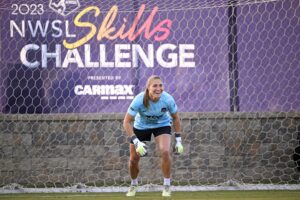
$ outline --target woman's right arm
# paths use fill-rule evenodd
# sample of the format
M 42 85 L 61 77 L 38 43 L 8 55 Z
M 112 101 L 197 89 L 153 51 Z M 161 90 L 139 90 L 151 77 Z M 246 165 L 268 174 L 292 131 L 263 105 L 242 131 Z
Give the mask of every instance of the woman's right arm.
M 133 136 L 134 132 L 133 131 L 133 127 L 132 122 L 134 121 L 134 117 L 127 113 L 126 113 L 125 117 L 123 121 L 123 126 L 126 132 L 129 137 Z

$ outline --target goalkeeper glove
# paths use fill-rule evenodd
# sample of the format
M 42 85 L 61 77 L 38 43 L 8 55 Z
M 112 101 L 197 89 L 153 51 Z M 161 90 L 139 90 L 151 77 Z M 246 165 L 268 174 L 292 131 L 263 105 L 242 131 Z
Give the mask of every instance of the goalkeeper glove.
M 181 134 L 177 133 L 175 133 L 175 137 L 176 141 L 175 150 L 176 154 L 182 154 L 184 149 L 183 148 L 181 136 Z
M 147 155 L 146 144 L 140 141 L 136 136 L 137 135 L 133 135 L 131 138 L 131 139 L 135 146 L 136 151 L 141 157 L 142 155 L 142 157 Z

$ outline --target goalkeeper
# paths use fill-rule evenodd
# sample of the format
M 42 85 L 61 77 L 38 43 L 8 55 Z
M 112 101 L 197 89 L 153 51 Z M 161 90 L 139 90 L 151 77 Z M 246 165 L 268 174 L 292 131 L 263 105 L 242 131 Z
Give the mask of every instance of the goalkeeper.
M 171 144 L 171 125 L 174 125 L 176 143 L 175 148 L 177 153 L 181 154 L 183 151 L 183 147 L 181 141 L 181 128 L 180 119 L 177 110 L 177 106 L 173 97 L 163 90 L 163 83 L 159 76 L 152 75 L 147 81 L 145 91 L 136 96 L 130 105 L 124 119 L 123 125 L 126 132 L 131 137 L 129 167 L 129 171 L 131 178 L 131 185 L 126 195 L 127 196 L 135 196 L 136 190 L 138 184 L 139 164 L 140 157 L 147 155 L 147 149 L 143 141 L 150 141 L 152 134 L 154 135 L 156 144 L 159 148 L 161 159 L 161 169 L 164 177 L 163 181 L 164 187 L 162 194 L 162 196 L 167 197 L 171 196 L 170 186 L 171 182 L 171 158 L 170 154 Z

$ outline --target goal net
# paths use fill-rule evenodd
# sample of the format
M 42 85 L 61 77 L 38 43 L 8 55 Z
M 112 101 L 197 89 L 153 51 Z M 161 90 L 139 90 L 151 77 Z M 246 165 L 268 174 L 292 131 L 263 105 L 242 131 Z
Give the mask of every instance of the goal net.
M 51 0 L 9 0 L 0 2 L 0 129 L 0 187 L 14 183 L 29 187 L 63 187 L 75 185 L 79 183 L 94 186 L 126 186 L 130 182 L 127 167 L 129 157 L 128 140 L 122 126 L 123 116 L 133 98 L 144 89 L 147 78 L 154 73 L 162 78 L 165 90 L 174 96 L 180 112 L 183 129 L 184 154 L 180 156 L 173 155 L 172 176 L 174 185 L 232 184 L 237 183 L 274 184 L 299 183 L 300 155 L 300 17 L 300 3 L 296 0 L 206 0 L 148 1 L 143 4 L 139 1 Z M 149 144 L 150 154 L 141 163 L 141 184 L 160 184 L 162 180 L 159 165 L 159 155 L 152 140 Z

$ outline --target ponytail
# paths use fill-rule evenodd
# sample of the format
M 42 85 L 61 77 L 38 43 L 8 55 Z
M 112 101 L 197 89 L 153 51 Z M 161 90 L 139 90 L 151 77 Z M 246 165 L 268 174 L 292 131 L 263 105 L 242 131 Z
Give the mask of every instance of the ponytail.
M 149 101 L 150 97 L 149 96 L 149 92 L 148 88 L 146 88 L 144 93 L 143 104 L 146 108 L 149 108 Z

